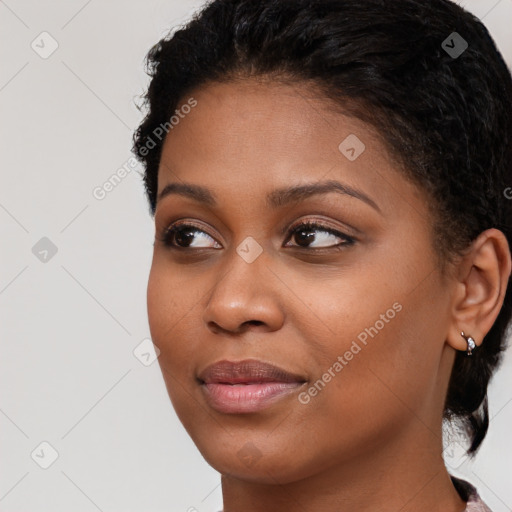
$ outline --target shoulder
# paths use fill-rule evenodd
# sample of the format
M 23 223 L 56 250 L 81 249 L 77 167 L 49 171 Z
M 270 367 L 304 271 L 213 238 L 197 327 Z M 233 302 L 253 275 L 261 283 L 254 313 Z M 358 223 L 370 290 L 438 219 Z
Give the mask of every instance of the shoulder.
M 467 502 L 466 508 L 464 512 L 492 512 L 490 508 L 486 505 L 480 497 L 475 487 L 470 483 L 462 479 L 450 475 L 453 484 L 459 494 L 463 500 Z

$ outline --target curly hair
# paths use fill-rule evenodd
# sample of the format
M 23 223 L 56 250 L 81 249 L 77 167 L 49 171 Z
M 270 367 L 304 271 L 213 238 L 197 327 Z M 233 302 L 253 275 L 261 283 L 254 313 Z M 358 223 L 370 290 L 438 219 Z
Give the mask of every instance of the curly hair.
M 462 254 L 482 231 L 493 227 L 503 231 L 511 248 L 511 201 L 506 192 L 511 184 L 512 156 L 512 77 L 489 32 L 475 16 L 449 0 L 225 0 L 215 0 L 208 3 L 186 24 L 173 30 L 150 49 L 146 57 L 146 71 L 151 78 L 142 106 L 148 111 L 133 137 L 133 152 L 146 169 L 143 178 L 151 214 L 155 214 L 159 163 L 165 137 L 157 136 L 185 97 L 202 85 L 261 77 L 291 83 L 309 82 L 325 98 L 375 129 L 405 177 L 420 187 L 427 195 L 432 216 L 432 239 L 441 268 Z M 489 423 L 487 387 L 506 347 L 507 329 L 512 312 L 512 289 L 508 286 L 501 311 L 482 344 L 469 359 L 462 350 L 456 353 L 444 407 L 443 419 L 459 421 L 470 441 L 467 453 L 474 457 L 487 432 Z M 456 54 L 448 50 L 457 46 L 462 49 Z

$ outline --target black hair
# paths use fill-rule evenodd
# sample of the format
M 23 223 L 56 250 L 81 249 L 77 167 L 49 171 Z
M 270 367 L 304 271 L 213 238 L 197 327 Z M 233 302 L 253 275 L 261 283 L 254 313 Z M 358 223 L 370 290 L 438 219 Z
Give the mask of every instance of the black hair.
M 164 137 L 155 137 L 155 130 L 167 123 L 186 95 L 207 83 L 259 78 L 295 83 L 310 82 L 326 98 L 377 130 L 402 173 L 428 194 L 433 221 L 433 241 L 441 266 L 462 254 L 482 231 L 493 227 L 503 231 L 511 248 L 511 200 L 506 197 L 511 185 L 512 155 L 512 76 L 488 31 L 474 15 L 449 0 L 226 0 L 215 0 L 208 3 L 185 25 L 171 32 L 150 49 L 145 63 L 151 79 L 143 104 L 148 112 L 134 135 L 133 152 L 144 165 L 144 183 L 151 214 L 155 213 L 158 170 Z M 469 358 L 463 351 L 457 351 L 444 406 L 444 419 L 459 420 L 471 441 L 467 453 L 473 456 L 487 433 L 489 421 L 487 389 L 490 378 L 501 361 L 512 311 L 512 291 L 508 285 L 501 311 L 482 343 Z

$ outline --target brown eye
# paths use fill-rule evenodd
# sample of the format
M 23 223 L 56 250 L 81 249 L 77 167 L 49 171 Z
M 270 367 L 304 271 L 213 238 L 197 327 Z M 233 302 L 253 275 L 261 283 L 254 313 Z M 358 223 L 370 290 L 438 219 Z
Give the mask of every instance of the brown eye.
M 304 249 L 340 249 L 355 244 L 355 239 L 343 233 L 321 224 L 313 222 L 303 222 L 296 227 L 291 229 L 288 240 L 293 240 L 295 244 L 290 245 Z M 188 249 L 202 249 L 209 248 L 218 249 L 222 247 L 221 245 L 203 230 L 193 224 L 179 223 L 171 226 L 166 230 L 160 239 L 166 247 L 173 249 L 187 250 Z
M 191 224 L 181 223 L 183 224 L 175 224 L 168 228 L 161 239 L 165 246 L 172 248 L 182 249 L 207 248 L 219 248 L 220 246 L 212 237 L 202 230 Z M 211 241 L 215 245 L 217 246 L 211 246 Z
M 355 239 L 345 234 L 318 223 L 311 222 L 307 222 L 299 225 L 291 230 L 290 240 L 294 239 L 298 247 L 303 248 L 321 249 L 330 248 L 334 248 L 338 249 L 355 244 Z M 342 242 L 336 243 L 336 239 L 342 240 Z

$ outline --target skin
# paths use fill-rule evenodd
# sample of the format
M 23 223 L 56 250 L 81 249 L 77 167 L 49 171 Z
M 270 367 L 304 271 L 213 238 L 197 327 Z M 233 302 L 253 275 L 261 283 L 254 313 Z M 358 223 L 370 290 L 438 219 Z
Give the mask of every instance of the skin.
M 403 177 L 374 130 L 360 121 L 340 115 L 327 101 L 311 96 L 311 87 L 301 84 L 287 85 L 247 79 L 239 82 L 207 84 L 192 94 L 199 104 L 174 127 L 165 140 L 159 172 L 159 193 L 169 183 L 189 183 L 208 187 L 217 200 L 215 208 L 183 195 L 171 194 L 158 201 L 155 216 L 155 245 L 147 292 L 149 323 L 153 341 L 160 350 L 159 363 L 176 414 L 208 463 L 222 474 L 224 512 L 325 511 L 463 512 L 465 504 L 452 485 L 442 459 L 441 419 L 444 399 L 456 351 L 468 348 L 459 331 L 472 335 L 478 346 L 499 314 L 511 269 L 510 252 L 504 234 L 494 228 L 483 232 L 446 276 L 436 269 L 431 217 L 425 193 Z M 306 391 L 344 354 L 360 333 L 376 323 L 396 302 L 402 307 L 354 357 L 306 404 L 300 403 L 296 392 L 255 414 L 225 414 L 210 408 L 195 377 L 213 361 L 253 358 L 267 361 L 306 378 Z M 274 189 L 327 180 L 338 180 L 363 192 L 375 202 L 380 212 L 358 198 L 329 191 L 272 209 L 266 207 L 265 196 Z M 167 227 L 180 218 L 200 224 L 193 249 L 171 250 L 160 241 Z M 305 243 L 288 231 L 304 220 L 314 220 L 355 238 L 357 242 L 338 251 L 327 248 L 345 240 L 313 227 L 311 241 Z M 349 134 L 356 134 L 367 148 L 355 161 L 349 161 L 337 148 Z M 247 237 L 253 237 L 264 251 L 250 264 L 235 251 Z M 240 455 L 246 450 L 254 454 L 252 463 Z

